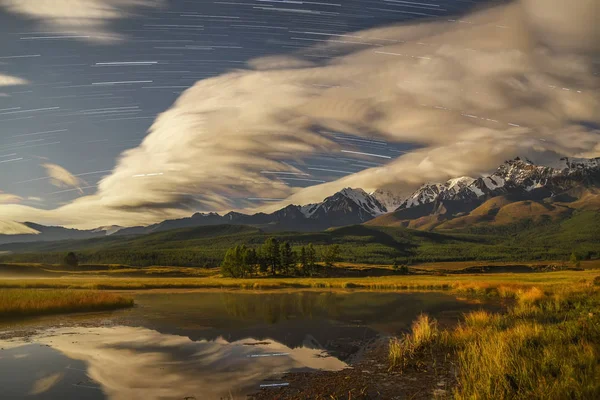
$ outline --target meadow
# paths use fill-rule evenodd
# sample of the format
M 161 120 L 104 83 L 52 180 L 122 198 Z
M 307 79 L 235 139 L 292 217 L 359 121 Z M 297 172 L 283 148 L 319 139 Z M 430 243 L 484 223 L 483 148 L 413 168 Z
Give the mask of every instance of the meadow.
M 431 274 L 427 275 L 395 275 L 372 277 L 308 278 L 265 277 L 245 279 L 223 278 L 216 275 L 204 277 L 163 277 L 141 276 L 128 277 L 92 275 L 83 276 L 76 274 L 56 277 L 22 278 L 0 278 L 0 288 L 76 289 L 103 290 L 196 289 L 234 289 L 257 290 L 282 289 L 353 289 L 376 290 L 451 290 L 461 294 L 484 295 L 496 295 L 499 287 L 505 286 L 510 287 L 570 285 L 583 282 L 591 282 L 600 272 L 593 269 L 578 271 L 570 271 L 526 273 L 498 273 L 442 275 Z

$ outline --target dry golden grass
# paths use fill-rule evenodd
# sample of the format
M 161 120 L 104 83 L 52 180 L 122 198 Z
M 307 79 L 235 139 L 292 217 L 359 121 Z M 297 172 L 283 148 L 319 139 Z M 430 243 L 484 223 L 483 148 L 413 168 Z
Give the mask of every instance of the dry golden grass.
M 25 316 L 73 312 L 80 311 L 89 311 L 110 310 L 120 308 L 129 307 L 133 305 L 133 300 L 118 294 L 107 292 L 72 290 L 49 290 L 27 289 L 2 289 L 0 292 L 0 318 L 13 318 Z
M 495 293 L 516 298 L 514 305 L 504 314 L 476 311 L 465 315 L 464 321 L 453 329 L 431 334 L 420 317 L 415 324 L 412 333 L 401 338 L 391 340 L 389 354 L 391 367 L 401 366 L 415 354 L 413 342 L 420 343 L 421 357 L 433 346 L 440 346 L 455 358 L 458 369 L 458 383 L 453 392 L 454 399 L 600 399 L 600 294 L 600 290 L 591 280 L 566 286 L 523 287 L 507 286 Z M 419 330 L 425 339 L 415 341 Z M 429 320 L 428 325 L 433 330 L 436 324 Z
M 371 290 L 451 290 L 461 295 L 516 297 L 517 290 L 537 286 L 542 289 L 556 286 L 577 284 L 581 282 L 591 282 L 600 272 L 592 270 L 584 271 L 568 271 L 541 273 L 522 273 L 518 274 L 504 273 L 471 275 L 465 274 L 442 276 L 424 275 L 342 278 L 267 278 L 241 279 L 206 277 L 141 277 L 72 276 L 57 278 L 22 278 L 16 279 L 0 278 L 0 288 L 47 288 L 66 289 L 70 288 L 85 289 L 130 290 L 165 289 L 246 289 L 255 290 L 319 288 L 351 288 Z
M 389 354 L 390 368 L 399 368 L 401 371 L 415 354 L 422 349 L 434 343 L 439 336 L 439 332 L 436 320 L 431 320 L 427 314 L 421 314 L 412 324 L 411 333 L 405 335 L 401 338 L 392 338 L 389 344 Z

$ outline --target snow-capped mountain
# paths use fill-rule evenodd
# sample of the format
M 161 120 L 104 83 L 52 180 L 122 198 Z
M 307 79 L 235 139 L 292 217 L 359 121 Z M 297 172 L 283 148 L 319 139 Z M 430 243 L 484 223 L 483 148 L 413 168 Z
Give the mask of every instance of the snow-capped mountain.
M 518 158 L 504 162 L 492 175 L 475 179 L 468 177 L 452 179 L 443 184 L 436 183 L 423 185 L 398 207 L 398 210 L 409 208 L 438 201 L 475 201 L 500 195 L 507 194 L 529 195 L 529 197 L 549 197 L 568 190 L 574 186 L 598 183 L 600 179 L 600 159 L 578 160 L 561 159 L 562 168 L 537 165 L 529 160 Z
M 477 178 L 463 177 L 451 179 L 444 183 L 431 183 L 424 185 L 405 199 L 387 190 L 378 190 L 370 194 L 359 188 L 346 188 L 326 198 L 322 202 L 305 205 L 290 205 L 270 214 L 260 213 L 250 215 L 234 212 L 223 215 L 215 213 L 197 213 L 187 218 L 168 220 L 153 225 L 124 228 L 116 226 L 107 226 L 88 231 L 58 227 L 50 227 L 28 222 L 18 224 L 9 226 L 0 222 L 0 227 L 13 234 L 0 234 L 0 244 L 7 243 L 94 238 L 109 235 L 138 235 L 174 229 L 226 224 L 249 225 L 268 231 L 318 231 L 333 227 L 363 223 L 372 220 L 374 225 L 391 223 L 396 225 L 398 221 L 416 221 L 425 224 L 431 216 L 438 222 L 466 215 L 488 200 L 501 195 L 505 202 L 521 202 L 525 201 L 544 202 L 548 199 L 559 202 L 580 200 L 581 195 L 587 193 L 586 204 L 593 208 L 600 200 L 589 200 L 597 199 L 600 186 L 600 158 L 590 159 L 562 159 L 549 166 L 538 165 L 526 159 L 518 158 L 504 162 L 492 175 Z
M 418 189 L 402 203 L 398 208 L 400 209 L 405 208 L 409 208 L 420 205 L 430 203 L 436 200 L 442 192 L 446 190 L 446 186 L 442 184 L 435 183 L 431 184 L 426 184 L 422 186 Z
M 371 197 L 372 196 L 379 201 L 379 203 L 385 207 L 387 212 L 392 211 L 396 209 L 402 204 L 406 197 L 401 196 L 401 195 L 390 190 L 378 189 L 371 193 Z
M 166 221 L 145 227 L 135 227 L 123 229 L 115 234 L 120 235 L 136 235 L 163 231 L 167 230 L 199 226 L 226 224 L 251 225 L 268 231 L 283 230 L 316 231 L 331 227 L 362 223 L 386 212 L 387 208 L 373 196 L 360 189 L 345 188 L 320 202 L 302 206 L 294 205 L 287 206 L 270 214 L 260 213 L 250 215 L 237 212 L 232 212 L 222 215 L 215 213 L 197 213 L 190 217 Z
M 108 226 L 103 226 L 92 230 L 92 232 L 96 233 L 100 233 L 104 232 L 107 236 L 112 234 L 124 228 L 122 226 L 114 225 L 110 225 Z
M 328 197 L 322 202 L 304 209 L 303 213 L 309 220 L 316 221 L 328 221 L 329 226 L 338 226 L 365 222 L 377 216 L 387 212 L 387 208 L 383 205 L 373 196 L 360 189 L 345 188 L 341 191 L 333 195 Z

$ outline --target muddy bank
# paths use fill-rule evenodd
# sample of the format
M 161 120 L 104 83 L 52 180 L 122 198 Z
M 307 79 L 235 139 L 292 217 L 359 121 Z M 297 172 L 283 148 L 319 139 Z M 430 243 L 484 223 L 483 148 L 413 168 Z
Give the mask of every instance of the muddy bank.
M 387 400 L 402 399 L 416 399 L 449 398 L 456 381 L 452 355 L 444 353 L 441 349 L 434 349 L 426 354 L 421 354 L 402 370 L 389 370 L 388 353 L 389 337 L 380 337 L 373 340 L 361 343 L 354 342 L 338 343 L 341 353 L 335 356 L 342 357 L 350 351 L 355 351 L 346 357 L 350 368 L 339 371 L 327 371 L 288 373 L 280 377 L 273 377 L 273 381 L 287 386 L 265 387 L 259 392 L 248 397 L 253 400 L 290 400 L 311 399 L 320 400 L 383 399 Z

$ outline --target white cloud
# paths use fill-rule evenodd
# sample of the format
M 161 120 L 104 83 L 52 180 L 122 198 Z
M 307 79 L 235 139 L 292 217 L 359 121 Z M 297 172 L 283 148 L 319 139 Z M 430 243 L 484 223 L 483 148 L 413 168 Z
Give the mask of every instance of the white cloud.
M 21 223 L 10 221 L 0 220 L 0 233 L 8 235 L 31 234 L 39 234 L 39 232 Z
M 0 4 L 6 11 L 38 21 L 44 26 L 58 32 L 73 32 L 85 39 L 95 41 L 111 41 L 119 39 L 118 35 L 110 31 L 110 23 L 115 20 L 127 17 L 130 10 L 136 7 L 156 7 L 162 4 L 164 0 L 0 0 Z
M 4 86 L 23 85 L 30 83 L 27 80 L 20 78 L 2 74 L 0 72 L 0 87 Z M 7 97 L 8 95 L 4 93 L 0 93 L 0 97 Z
M 13 194 L 7 193 L 0 191 L 0 205 L 2 204 L 19 203 L 22 199 L 21 197 Z
M 579 121 L 600 123 L 600 79 L 596 74 L 600 34 L 594 24 L 600 12 L 589 0 L 578 0 L 570 7 L 584 9 L 586 18 L 579 20 L 580 11 L 567 10 L 559 0 L 552 0 L 562 12 L 531 12 L 531 7 L 548 7 L 548 1 L 526 0 L 463 17 L 467 23 L 445 21 L 387 27 L 356 33 L 367 46 L 331 40 L 308 51 L 336 55 L 322 65 L 307 65 L 301 55 L 260 59 L 250 63 L 258 69 L 238 71 L 198 82 L 180 96 L 175 105 L 158 117 L 141 146 L 123 153 L 112 174 L 101 181 L 96 195 L 83 197 L 50 213 L 13 205 L 7 213 L 21 219 L 26 215 L 84 227 L 100 225 L 148 223 L 190 213 L 192 209 L 227 210 L 235 203 L 230 200 L 248 197 L 286 198 L 285 202 L 268 206 L 270 210 L 291 202 L 301 204 L 317 201 L 346 186 L 373 189 L 398 185 L 409 190 L 425 181 L 486 172 L 516 154 L 540 159 L 551 155 L 591 157 L 600 155 L 600 133 L 583 128 Z M 404 154 L 383 167 L 374 168 L 328 183 L 304 189 L 291 188 L 262 170 L 294 171 L 285 161 L 300 160 L 318 153 L 338 155 L 343 148 L 323 131 L 335 131 L 417 145 L 417 150 Z
M 55 186 L 61 188 L 78 188 L 80 193 L 82 193 L 81 186 L 86 184 L 86 182 L 76 177 L 64 168 L 58 165 L 49 163 L 41 164 L 46 170 L 46 172 L 50 179 L 50 183 Z

